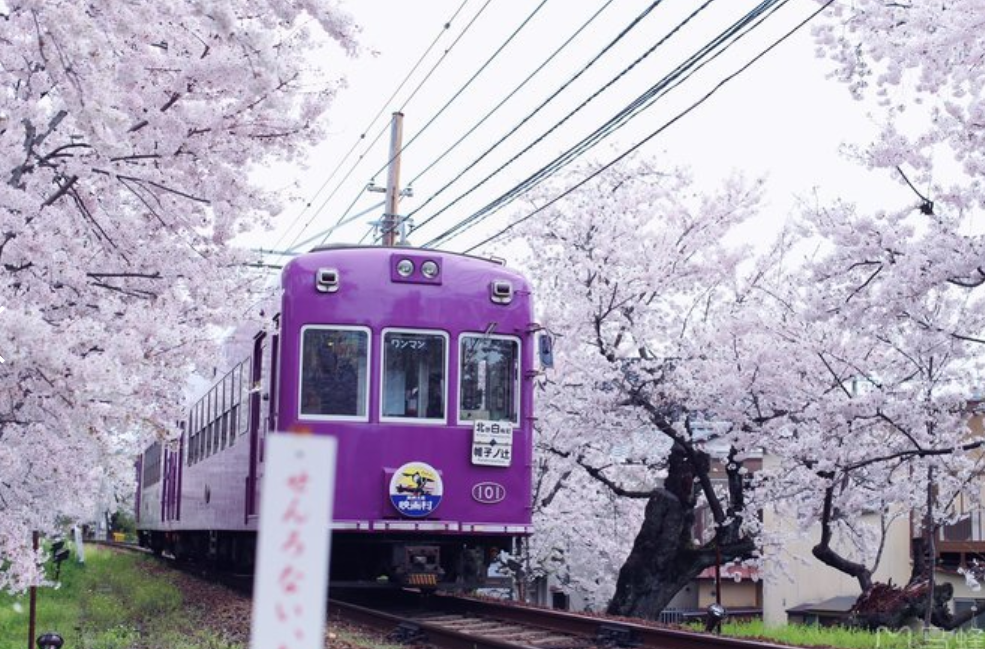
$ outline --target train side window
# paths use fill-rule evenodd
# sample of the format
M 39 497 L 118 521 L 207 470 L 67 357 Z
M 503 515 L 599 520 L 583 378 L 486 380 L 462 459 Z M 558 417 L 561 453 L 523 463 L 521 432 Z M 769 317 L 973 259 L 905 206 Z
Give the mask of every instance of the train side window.
M 444 421 L 446 416 L 447 372 L 447 352 L 448 335 L 444 332 L 408 330 L 383 330 L 383 364 L 381 398 L 381 419 Z
M 302 329 L 299 404 L 299 415 L 306 418 L 358 421 L 368 421 L 369 370 L 370 333 L 368 328 L 335 326 L 307 326 Z
M 478 334 L 465 334 L 460 337 L 459 406 L 459 423 L 468 423 L 475 420 L 489 420 L 519 422 L 518 416 L 519 412 L 520 344 L 518 339 L 510 337 Z

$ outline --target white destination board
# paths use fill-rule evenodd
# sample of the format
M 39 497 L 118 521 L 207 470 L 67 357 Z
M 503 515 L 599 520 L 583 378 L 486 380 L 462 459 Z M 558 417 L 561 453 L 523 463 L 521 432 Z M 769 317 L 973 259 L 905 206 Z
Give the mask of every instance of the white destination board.
M 330 534 L 336 466 L 336 441 L 334 437 L 276 433 L 266 436 L 265 469 L 262 483 L 250 647 L 254 649 L 323 649 L 330 547 Z
M 510 422 L 477 420 L 473 425 L 473 435 L 471 457 L 472 465 L 507 467 L 511 466 L 512 454 L 513 426 Z

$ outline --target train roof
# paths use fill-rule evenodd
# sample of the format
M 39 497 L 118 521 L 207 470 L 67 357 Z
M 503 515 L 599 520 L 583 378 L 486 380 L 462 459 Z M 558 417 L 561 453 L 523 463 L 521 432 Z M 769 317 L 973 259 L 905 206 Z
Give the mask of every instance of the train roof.
M 492 257 L 484 257 L 462 253 L 444 250 L 403 246 L 386 247 L 375 245 L 369 245 L 347 244 L 326 244 L 317 246 L 311 249 L 308 253 L 344 250 L 378 250 L 394 252 L 401 251 L 449 256 L 454 256 L 474 260 L 482 261 L 501 266 L 506 266 L 506 262 L 504 259 Z

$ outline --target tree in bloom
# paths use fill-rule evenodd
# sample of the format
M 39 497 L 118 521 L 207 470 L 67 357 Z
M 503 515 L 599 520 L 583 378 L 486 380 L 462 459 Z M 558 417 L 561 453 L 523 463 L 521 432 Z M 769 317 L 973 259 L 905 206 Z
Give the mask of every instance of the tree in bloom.
M 545 326 L 558 333 L 557 363 L 540 401 L 538 449 L 543 463 L 561 464 L 537 503 L 544 511 L 532 551 L 538 557 L 557 557 L 548 545 L 567 534 L 560 526 L 591 539 L 595 556 L 611 563 L 625 555 L 609 609 L 613 613 L 655 616 L 679 589 L 717 560 L 750 559 L 756 549 L 748 530 L 756 522 L 746 517 L 741 461 L 733 457 L 721 481 L 713 480 L 711 461 L 705 442 L 714 427 L 716 399 L 709 388 L 690 391 L 688 382 L 704 354 L 696 340 L 708 330 L 723 295 L 733 293 L 735 272 L 744 252 L 721 244 L 722 237 L 756 212 L 760 184 L 734 179 L 713 195 L 697 195 L 684 171 L 660 172 L 652 163 L 638 161 L 623 168 L 606 171 L 596 183 L 553 207 L 522 232 L 534 250 L 526 267 L 537 283 Z M 587 481 L 605 485 L 614 495 L 646 502 L 632 549 L 614 546 L 621 537 L 592 526 L 606 519 L 604 501 L 583 485 Z M 697 545 L 691 535 L 699 507 L 706 507 L 714 521 L 712 537 Z M 569 569 L 573 575 L 599 572 L 589 560 L 593 552 L 577 551 L 583 562 Z M 561 503 L 581 500 L 597 506 L 563 508 Z M 722 380 L 741 384 L 741 378 L 724 374 Z M 577 561 L 575 552 L 568 548 L 564 558 Z M 560 506 L 568 517 L 549 515 Z M 612 586 L 613 578 L 590 580 Z M 727 457 L 740 451 L 726 447 Z
M 323 134 L 323 116 L 339 83 L 311 53 L 354 52 L 354 30 L 348 18 L 330 3 L 264 0 L 125 3 L 13 0 L 0 5 L 0 171 L 0 357 L 0 535 L 0 588 L 19 589 L 38 578 L 30 548 L 31 530 L 52 531 L 56 515 L 88 515 L 101 486 L 131 471 L 136 439 L 152 431 L 167 435 L 180 417 L 183 386 L 190 370 L 211 368 L 216 330 L 247 315 L 251 278 L 243 273 L 244 256 L 228 246 L 231 237 L 264 224 L 277 207 L 273 197 L 250 183 L 249 173 L 277 161 L 292 161 Z
M 980 380 L 982 346 L 985 336 L 980 288 L 985 281 L 981 219 L 985 202 L 985 114 L 983 110 L 985 39 L 981 28 L 985 15 L 979 3 L 962 1 L 941 3 L 884 3 L 865 1 L 837 7 L 833 17 L 816 29 L 819 55 L 830 57 L 838 66 L 837 74 L 861 102 L 865 100 L 883 129 L 874 143 L 856 153 L 863 162 L 895 177 L 910 200 L 907 206 L 871 214 L 860 214 L 852 204 L 823 205 L 806 216 L 810 233 L 828 244 L 824 254 L 811 263 L 811 278 L 830 287 L 823 296 L 815 296 L 812 310 L 817 318 L 853 323 L 879 336 L 886 354 L 907 365 L 914 378 L 895 388 L 921 404 L 937 403 L 937 411 L 921 420 L 899 420 L 885 409 L 881 411 L 906 438 L 895 451 L 922 457 L 913 475 L 934 485 L 929 497 L 914 499 L 922 508 L 925 528 L 935 529 L 960 514 L 947 506 L 964 481 L 977 476 L 967 466 L 975 463 L 981 441 L 965 431 L 961 420 L 969 417 L 962 403 Z M 933 574 L 918 560 L 911 583 L 924 585 Z M 963 487 L 973 506 L 979 503 L 976 484 Z M 875 381 L 883 392 L 893 383 L 892 372 Z M 866 572 L 854 565 L 850 570 L 864 579 Z M 956 445 L 959 457 L 943 452 Z M 859 468 L 866 474 L 874 470 L 869 464 Z
M 862 320 L 838 315 L 830 306 L 845 298 L 845 284 L 820 272 L 836 251 L 804 259 L 798 251 L 818 248 L 813 229 L 789 230 L 758 259 L 721 242 L 758 209 L 758 185 L 731 180 L 718 191 L 697 197 L 681 172 L 658 173 L 652 163 L 638 162 L 601 175 L 597 184 L 556 205 L 525 232 L 536 252 L 528 263 L 539 288 L 546 325 L 558 333 L 557 366 L 546 382 L 538 430 L 542 462 L 552 463 L 537 534 L 531 551 L 547 572 L 559 558 L 578 563 L 559 572 L 596 574 L 624 555 L 608 608 L 613 613 L 654 617 L 683 586 L 716 562 L 755 561 L 777 555 L 792 538 L 813 538 L 815 559 L 857 578 L 860 593 L 870 592 L 888 517 L 871 526 L 873 511 L 904 516 L 924 506 L 930 479 L 940 520 L 955 514 L 951 506 L 959 497 L 976 498 L 983 467 L 978 441 L 967 431 L 966 374 L 976 361 L 974 343 L 942 333 L 970 316 L 965 302 L 951 292 L 931 291 L 913 303 L 919 319 Z M 589 477 L 616 496 L 646 502 L 632 548 L 608 547 L 619 539 L 604 531 L 606 505 L 583 484 Z M 596 542 L 596 557 L 577 548 L 553 549 L 570 529 Z M 765 526 L 758 515 L 769 508 L 787 523 Z M 565 499 L 595 506 L 560 509 Z

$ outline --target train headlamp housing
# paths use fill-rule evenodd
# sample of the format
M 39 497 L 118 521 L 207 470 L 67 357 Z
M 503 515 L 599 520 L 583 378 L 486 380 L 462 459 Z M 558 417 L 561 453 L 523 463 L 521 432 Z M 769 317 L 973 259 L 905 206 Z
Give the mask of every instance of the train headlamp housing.
M 389 264 L 390 268 L 390 281 L 399 283 L 431 285 L 441 285 L 444 271 L 442 267 L 442 260 L 439 256 L 432 254 L 416 254 L 410 251 L 401 251 L 391 255 Z
M 406 278 L 413 274 L 415 267 L 413 262 L 409 259 L 404 258 L 397 262 L 396 267 L 397 273 L 402 277 Z
M 490 283 L 490 298 L 492 302 L 499 304 L 510 304 L 513 299 L 513 287 L 512 283 L 506 280 L 495 280 Z
M 340 286 L 340 275 L 338 270 L 333 268 L 320 268 L 316 273 L 316 288 L 319 292 L 326 293 L 334 293 L 338 291 Z
M 439 272 L 439 268 L 437 263 L 431 260 L 426 260 L 421 266 L 421 272 L 426 278 L 431 279 L 435 278 Z

